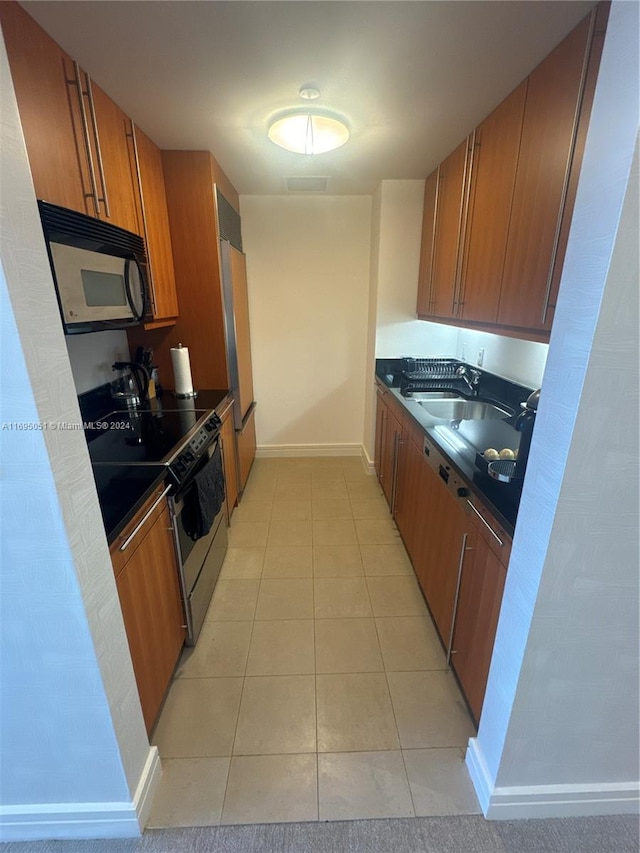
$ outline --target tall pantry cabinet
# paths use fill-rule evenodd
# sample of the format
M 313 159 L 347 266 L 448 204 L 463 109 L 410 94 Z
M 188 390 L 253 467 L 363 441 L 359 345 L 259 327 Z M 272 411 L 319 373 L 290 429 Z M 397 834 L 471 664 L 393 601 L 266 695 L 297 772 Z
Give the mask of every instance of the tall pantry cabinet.
M 221 389 L 233 387 L 231 354 L 228 350 L 225 322 L 225 301 L 223 297 L 222 266 L 217 194 L 221 193 L 237 215 L 239 205 L 237 193 L 211 153 L 207 151 L 162 151 L 162 158 L 177 290 L 179 297 L 179 316 L 171 327 L 152 330 L 131 329 L 128 334 L 132 351 L 137 345 L 152 346 L 164 387 L 172 388 L 173 376 L 170 349 L 180 343 L 189 350 L 194 389 Z M 243 376 L 249 379 L 242 386 L 243 394 L 236 389 L 235 396 L 253 400 L 247 303 L 245 276 L 234 274 L 234 285 L 244 288 L 241 299 L 236 293 L 236 317 L 227 318 L 227 323 L 241 324 L 245 334 L 237 336 L 243 347 L 240 363 Z M 234 457 L 238 478 L 238 491 L 242 492 L 255 456 L 256 441 L 253 408 L 250 409 L 241 428 L 236 424 L 237 453 Z M 234 250 L 234 272 L 244 266 L 244 255 Z M 225 457 L 225 467 L 232 462 Z

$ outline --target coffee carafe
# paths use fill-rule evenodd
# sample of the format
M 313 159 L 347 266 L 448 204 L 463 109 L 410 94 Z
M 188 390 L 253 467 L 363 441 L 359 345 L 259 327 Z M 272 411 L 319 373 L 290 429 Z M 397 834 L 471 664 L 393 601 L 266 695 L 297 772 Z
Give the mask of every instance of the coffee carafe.
M 537 411 L 540 394 L 540 388 L 531 394 L 525 402 L 521 404 L 523 410 L 518 416 L 514 425 L 516 430 L 522 433 L 519 446 L 516 464 L 516 477 L 523 478 L 526 467 L 530 448 L 531 439 Z
M 110 392 L 114 401 L 118 404 L 119 408 L 134 409 L 146 401 L 149 379 L 149 374 L 146 368 L 141 364 L 133 362 L 123 362 L 117 361 L 112 366 L 112 370 L 117 371 L 117 376 L 110 384 Z

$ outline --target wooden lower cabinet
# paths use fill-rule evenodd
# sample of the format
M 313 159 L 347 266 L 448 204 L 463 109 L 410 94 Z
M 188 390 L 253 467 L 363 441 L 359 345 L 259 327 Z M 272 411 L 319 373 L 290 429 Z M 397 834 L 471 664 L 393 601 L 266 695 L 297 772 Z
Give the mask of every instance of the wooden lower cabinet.
M 503 531 L 498 530 L 498 536 L 493 536 L 481 520 L 472 513 L 462 569 L 453 640 L 451 661 L 476 721 L 480 719 L 505 583 L 510 542 Z M 491 518 L 483 509 L 482 514 L 493 529 Z M 500 540 L 505 544 L 498 545 Z
M 390 393 L 376 384 L 377 400 L 375 449 L 376 457 L 375 462 L 377 475 L 384 494 L 393 514 L 394 511 L 394 494 L 398 469 L 399 445 L 402 435 L 402 423 L 401 418 L 395 410 Z
M 154 725 L 185 639 L 184 619 L 170 516 L 165 499 L 130 543 L 131 555 L 126 559 L 126 551 L 120 551 L 121 537 L 111 546 L 116 582 L 146 729 L 149 734 Z M 143 515 L 147 505 L 137 516 Z
M 238 478 L 234 424 L 233 419 L 233 405 L 229 404 L 221 416 L 222 423 L 221 432 L 222 450 L 225 484 L 225 498 L 227 514 L 227 520 L 229 523 L 238 497 Z
M 449 645 L 454 608 L 460 557 L 468 522 L 467 516 L 460 501 L 453 496 L 446 486 L 425 460 L 421 466 L 420 483 L 420 514 L 417 549 L 419 561 L 414 567 L 437 629 L 445 648 Z
M 423 453 L 422 448 L 412 441 L 407 432 L 403 430 L 398 456 L 398 464 L 396 494 L 395 521 L 400 532 L 409 555 L 414 565 L 420 556 L 420 531 L 422 523 L 422 505 L 420 489 L 421 483 L 421 469 L 423 462 Z
M 390 392 L 377 385 L 377 407 L 375 455 L 378 477 L 392 508 L 392 512 L 444 648 L 451 649 L 451 662 L 475 719 L 479 721 L 489 669 L 511 547 L 511 538 L 474 496 L 466 497 L 466 487 L 442 455 L 429 444 L 430 452 L 426 455 L 423 430 L 408 416 L 402 417 Z M 442 475 L 449 478 L 449 485 L 445 484 Z
M 244 490 L 252 466 L 255 458 L 257 442 L 256 438 L 255 417 L 255 405 L 243 422 L 242 429 L 237 433 L 236 437 L 238 452 L 238 466 L 239 488 L 241 492 Z

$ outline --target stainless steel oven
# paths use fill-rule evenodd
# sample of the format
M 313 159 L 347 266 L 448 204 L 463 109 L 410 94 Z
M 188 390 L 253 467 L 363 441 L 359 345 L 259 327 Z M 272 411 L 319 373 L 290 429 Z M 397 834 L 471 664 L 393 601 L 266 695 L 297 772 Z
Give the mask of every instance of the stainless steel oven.
M 197 408 L 193 399 L 171 401 L 172 408 L 164 408 L 156 401 L 156 408 L 143 408 L 133 411 L 113 412 L 99 420 L 104 427 L 119 426 L 119 429 L 99 429 L 88 435 L 90 454 L 94 468 L 134 467 L 163 465 L 166 470 L 166 482 L 170 489 L 168 496 L 185 613 L 188 645 L 195 645 L 227 550 L 227 521 L 225 509 L 225 487 L 220 435 L 221 421 L 215 410 L 227 399 L 224 392 L 202 391 L 198 398 L 203 408 Z M 111 517 L 106 496 L 103 492 L 101 499 L 104 517 Z M 117 517 L 120 504 L 118 491 L 114 496 L 114 510 Z
M 190 504 L 198 501 L 198 477 L 216 462 L 216 456 L 222 452 L 219 433 L 201 452 L 196 463 L 168 497 L 179 565 L 187 628 L 187 645 L 194 645 L 198 637 L 226 554 L 228 537 L 223 500 L 208 529 L 204 535 L 197 535 L 190 518 L 187 522 L 187 510 Z

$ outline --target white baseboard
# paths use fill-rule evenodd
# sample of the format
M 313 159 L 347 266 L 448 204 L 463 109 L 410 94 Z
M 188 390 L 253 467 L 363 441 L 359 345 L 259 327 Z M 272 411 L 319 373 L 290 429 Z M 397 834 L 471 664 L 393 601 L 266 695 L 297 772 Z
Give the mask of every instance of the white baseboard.
M 301 457 L 310 457 L 353 456 L 360 457 L 364 455 L 364 447 L 359 444 L 311 444 L 309 445 L 259 445 L 256 450 L 256 458 Z
M 0 842 L 69 839 L 133 838 L 140 836 L 150 812 L 152 798 L 160 780 L 162 771 L 157 747 L 151 747 L 139 782 L 133 802 L 53 803 L 0 806 Z
M 153 799 L 161 780 L 162 774 L 162 767 L 157 746 L 150 746 L 146 761 L 134 797 L 134 803 L 140 830 L 143 831 L 149 818 Z
M 477 743 L 477 737 L 469 740 L 465 761 L 485 817 L 490 820 L 513 820 L 558 817 L 577 817 L 620 814 L 638 814 L 640 810 L 640 782 L 572 784 L 529 786 L 491 787 L 485 762 Z

